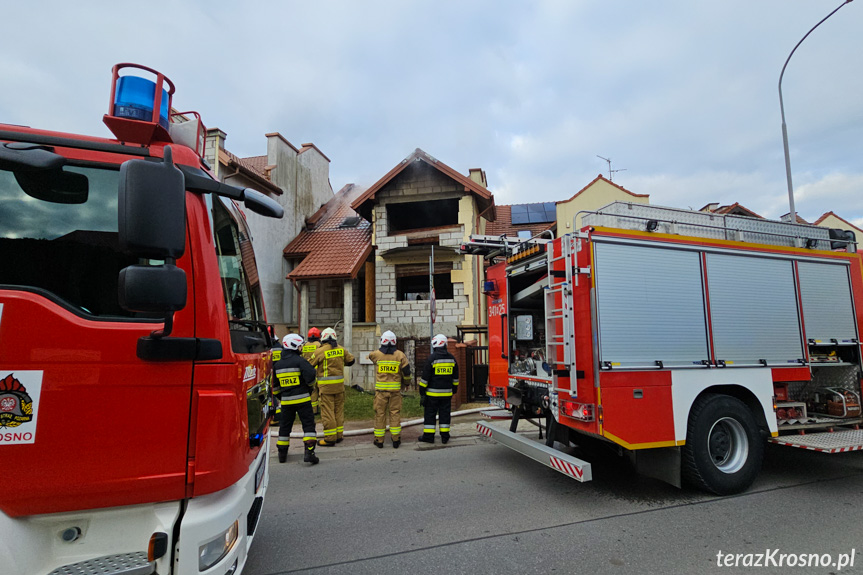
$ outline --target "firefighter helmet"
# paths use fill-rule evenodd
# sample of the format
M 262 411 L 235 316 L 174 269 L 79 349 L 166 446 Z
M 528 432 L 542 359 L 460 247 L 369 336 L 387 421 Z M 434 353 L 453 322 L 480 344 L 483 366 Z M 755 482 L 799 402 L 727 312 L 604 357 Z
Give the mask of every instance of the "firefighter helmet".
M 302 345 L 304 340 L 300 335 L 296 334 L 289 334 L 284 337 L 282 341 L 282 345 L 289 350 L 298 351 Z
M 332 339 L 336 341 L 337 337 L 335 330 L 332 328 L 325 328 L 321 334 L 321 340 L 324 341 Z
M 321 332 L 317 327 L 313 327 L 309 329 L 308 334 L 308 338 L 310 339 L 314 337 L 315 338 L 320 338 L 321 334 Z
M 447 337 L 442 334 L 437 334 L 432 340 L 432 348 L 445 348 L 447 344 Z
M 395 345 L 397 340 L 396 336 L 393 332 L 388 330 L 384 332 L 381 336 L 381 346 L 391 345 Z

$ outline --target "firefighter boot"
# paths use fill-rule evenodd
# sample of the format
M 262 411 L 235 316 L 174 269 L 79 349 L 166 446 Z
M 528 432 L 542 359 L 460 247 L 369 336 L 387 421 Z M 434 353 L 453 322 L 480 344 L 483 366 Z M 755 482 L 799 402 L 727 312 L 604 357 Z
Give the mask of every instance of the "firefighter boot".
M 418 439 L 418 441 L 433 444 L 435 442 L 433 433 L 423 433 Z
M 447 444 L 450 438 L 450 434 L 447 432 L 442 432 L 441 435 L 441 441 L 443 444 Z
M 396 439 L 394 440 L 393 441 L 393 448 L 399 448 L 399 447 L 401 443 L 400 439 Z
M 287 460 L 288 448 L 286 447 L 284 448 L 278 448 L 278 457 L 279 463 L 285 463 Z
M 313 465 L 319 463 L 319 459 L 315 453 L 315 440 L 304 442 L 305 449 L 304 452 L 304 457 L 303 461 L 313 464 Z

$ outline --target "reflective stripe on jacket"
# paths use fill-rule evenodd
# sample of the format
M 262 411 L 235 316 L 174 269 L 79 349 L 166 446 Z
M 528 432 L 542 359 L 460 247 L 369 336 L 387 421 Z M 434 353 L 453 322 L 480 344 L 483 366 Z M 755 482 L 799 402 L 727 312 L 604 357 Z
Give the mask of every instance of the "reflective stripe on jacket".
M 324 343 L 315 350 L 311 363 L 316 369 L 317 381 L 320 393 L 325 394 L 340 393 L 344 388 L 344 368 L 353 364 L 355 360 L 354 356 L 347 350 L 340 346 L 333 346 L 329 343 Z
M 274 387 L 280 396 L 283 405 L 288 404 L 301 403 L 305 401 L 310 401 L 311 386 L 314 382 L 314 368 L 294 350 L 282 350 L 281 359 L 273 363 L 275 378 Z
M 427 361 L 419 382 L 421 390 L 431 397 L 452 397 L 458 385 L 458 367 L 454 356 L 444 349 L 439 348 L 434 350 L 432 354 Z
M 410 371 L 409 362 L 406 356 L 402 351 L 398 350 L 391 354 L 385 354 L 379 350 L 369 353 L 368 359 L 373 362 L 375 373 L 375 386 L 376 390 L 385 391 L 397 391 L 401 389 L 403 377 L 410 377 Z

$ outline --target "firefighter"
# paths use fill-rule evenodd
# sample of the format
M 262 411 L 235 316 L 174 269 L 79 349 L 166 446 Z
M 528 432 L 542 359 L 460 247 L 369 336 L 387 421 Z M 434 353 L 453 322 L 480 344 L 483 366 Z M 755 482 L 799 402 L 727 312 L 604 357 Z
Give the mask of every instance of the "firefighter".
M 276 383 L 275 375 L 273 375 L 273 384 L 271 392 L 272 401 L 274 409 L 274 415 L 272 419 L 273 425 L 277 426 L 280 424 L 281 412 L 281 404 L 279 395 L 276 391 Z M 274 333 L 271 333 L 272 344 L 271 349 L 271 355 L 273 364 L 281 359 L 281 354 L 284 349 L 280 340 Z
M 409 378 L 411 373 L 410 366 L 407 358 L 403 352 L 396 349 L 396 335 L 391 331 L 385 331 L 381 337 L 381 345 L 380 349 L 369 354 L 368 359 L 374 364 L 375 382 L 375 392 L 374 407 L 375 411 L 374 434 L 374 444 L 379 448 L 383 448 L 387 419 L 389 419 L 389 426 L 394 448 L 399 448 L 401 433 L 400 414 L 402 403 L 401 390 L 403 378 Z
M 314 381 L 315 372 L 312 367 L 299 353 L 304 340 L 299 334 L 287 334 L 282 341 L 284 349 L 281 353 L 281 360 L 274 362 L 274 371 L 276 375 L 278 388 L 281 397 L 282 411 L 277 444 L 279 463 L 286 462 L 295 415 L 298 415 L 303 429 L 304 457 L 303 461 L 316 465 L 320 459 L 315 455 L 316 435 L 314 416 L 311 406 L 311 385 Z
M 311 363 L 314 353 L 321 344 L 320 341 L 321 331 L 316 327 L 311 327 L 308 332 L 308 336 L 306 341 L 301 349 L 301 353 L 302 357 Z M 312 388 L 311 401 L 314 414 L 319 414 L 319 391 L 316 381 Z
M 458 367 L 454 356 L 447 351 L 447 337 L 439 333 L 432 340 L 432 352 L 425 365 L 419 383 L 421 398 L 421 403 L 424 407 L 424 432 L 419 441 L 430 443 L 434 443 L 436 424 L 436 417 L 439 418 L 440 433 L 442 444 L 448 443 L 450 436 L 451 402 L 452 397 L 458 385 Z
M 327 327 L 321 334 L 321 344 L 314 353 L 311 363 L 317 370 L 317 379 L 324 438 L 317 443 L 322 446 L 330 447 L 342 441 L 344 429 L 344 402 L 345 398 L 344 367 L 353 365 L 355 361 L 354 357 L 349 351 L 338 345 L 335 330 Z

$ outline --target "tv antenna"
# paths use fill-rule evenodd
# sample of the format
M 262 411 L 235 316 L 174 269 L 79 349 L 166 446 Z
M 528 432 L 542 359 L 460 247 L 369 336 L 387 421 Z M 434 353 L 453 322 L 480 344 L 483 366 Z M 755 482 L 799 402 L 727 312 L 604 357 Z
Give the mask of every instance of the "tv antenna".
M 609 158 L 607 158 L 597 155 L 597 157 L 607 162 L 608 163 L 609 181 L 613 181 L 613 174 L 622 171 L 626 171 L 626 169 L 612 169 L 612 160 Z

